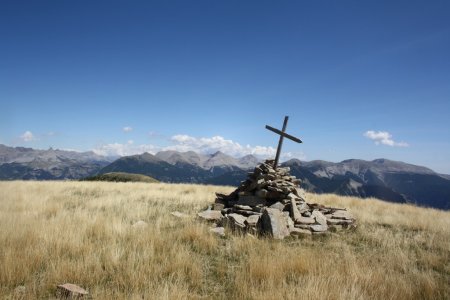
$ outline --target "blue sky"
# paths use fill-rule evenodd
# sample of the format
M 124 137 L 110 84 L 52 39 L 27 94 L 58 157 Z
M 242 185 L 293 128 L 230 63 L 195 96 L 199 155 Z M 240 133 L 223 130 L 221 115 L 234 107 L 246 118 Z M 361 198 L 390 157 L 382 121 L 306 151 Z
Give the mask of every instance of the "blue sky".
M 168 149 L 208 152 L 220 150 L 237 156 L 250 153 L 272 156 L 277 140 L 275 134 L 263 128 L 267 124 L 281 128 L 284 115 L 289 115 L 288 132 L 305 140 L 301 145 L 287 141 L 284 145 L 284 158 L 297 157 L 308 160 L 319 159 L 335 161 L 351 158 L 371 159 L 386 158 L 427 166 L 439 172 L 450 174 L 450 2 L 446 1 L 95 1 L 2 1 L 0 5 L 0 143 L 15 146 L 85 150 L 95 150 L 99 153 L 123 155 Z

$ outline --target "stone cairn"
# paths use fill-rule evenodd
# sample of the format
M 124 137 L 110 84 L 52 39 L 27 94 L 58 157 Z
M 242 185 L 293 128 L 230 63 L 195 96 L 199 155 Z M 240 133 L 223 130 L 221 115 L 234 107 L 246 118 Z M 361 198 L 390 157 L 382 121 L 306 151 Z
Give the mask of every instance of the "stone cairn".
M 337 231 L 343 229 L 355 228 L 356 221 L 346 209 L 329 207 L 318 204 L 310 204 L 306 202 L 304 191 L 299 186 L 301 181 L 290 174 L 290 168 L 284 167 L 273 168 L 274 160 L 267 160 L 255 168 L 253 172 L 248 173 L 248 178 L 234 191 L 228 195 L 216 193 L 217 198 L 212 208 L 197 214 L 202 218 L 216 223 L 218 227 L 214 228 L 214 232 L 223 234 L 223 227 L 228 227 L 233 231 L 238 231 L 260 236 L 269 236 L 279 240 L 289 236 L 302 237 L 321 234 L 325 234 L 330 231 Z

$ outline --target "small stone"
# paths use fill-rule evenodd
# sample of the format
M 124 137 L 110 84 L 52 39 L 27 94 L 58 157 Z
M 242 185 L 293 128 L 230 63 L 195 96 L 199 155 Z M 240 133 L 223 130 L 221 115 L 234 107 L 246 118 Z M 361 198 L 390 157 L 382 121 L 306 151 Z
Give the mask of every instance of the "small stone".
M 179 218 L 185 218 L 189 216 L 185 214 L 177 211 L 173 212 L 172 211 L 171 215 L 176 217 Z
M 66 283 L 65 284 L 59 285 L 58 284 L 57 289 L 56 296 L 63 299 L 66 298 L 74 299 L 75 298 L 81 298 L 88 295 L 89 294 L 87 291 L 80 287 L 74 284 Z
M 316 222 L 321 225 L 326 225 L 327 223 L 327 219 L 320 211 L 314 210 L 311 215 L 315 218 Z
M 211 210 L 208 210 L 198 213 L 198 216 L 208 221 L 216 221 L 220 220 L 223 216 L 221 212 L 222 211 Z
M 147 227 L 148 223 L 142 220 L 140 220 L 136 222 L 131 226 L 134 228 L 143 228 Z
M 240 205 L 236 204 L 235 206 L 234 204 L 234 208 L 235 208 L 239 210 L 245 210 L 252 211 L 252 207 L 251 207 L 247 205 Z
M 220 236 L 225 236 L 225 228 L 223 227 L 213 227 L 215 228 L 210 228 L 210 232 L 214 233 Z
M 327 225 L 323 225 L 319 224 L 320 225 L 311 225 L 310 227 L 313 232 L 323 232 L 328 230 L 328 226 Z
M 18 286 L 14 289 L 14 293 L 15 295 L 18 299 L 22 299 L 23 298 L 25 293 L 26 293 L 26 287 L 24 285 L 20 285 Z
M 285 205 L 280 202 L 277 202 L 273 204 L 269 207 L 272 208 L 277 209 L 281 211 L 283 211 L 285 207 Z

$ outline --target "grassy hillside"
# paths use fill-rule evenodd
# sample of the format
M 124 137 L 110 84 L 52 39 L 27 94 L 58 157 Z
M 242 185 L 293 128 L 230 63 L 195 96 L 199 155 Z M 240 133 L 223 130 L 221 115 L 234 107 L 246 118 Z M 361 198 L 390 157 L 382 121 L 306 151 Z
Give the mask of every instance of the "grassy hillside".
M 152 183 L 159 182 L 159 181 L 151 177 L 144 175 L 140 174 L 136 174 L 121 172 L 112 172 L 108 173 L 92 176 L 82 179 L 82 181 L 99 181 L 122 182 L 143 182 Z
M 180 219 L 169 215 L 174 210 L 193 215 L 214 200 L 214 192 L 230 192 L 233 188 L 200 185 L 90 182 L 0 182 L 0 299 L 14 297 L 14 289 L 21 285 L 25 286 L 25 299 L 48 298 L 54 295 L 57 284 L 71 282 L 88 289 L 95 299 L 196 299 L 200 298 L 233 299 L 450 299 L 450 212 L 382 202 L 329 195 L 309 195 L 308 201 L 349 208 L 360 224 L 357 230 L 314 239 L 277 241 L 230 235 L 222 239 L 209 232 L 208 225 L 193 218 Z M 131 225 L 141 219 L 148 223 L 147 228 L 136 228 Z

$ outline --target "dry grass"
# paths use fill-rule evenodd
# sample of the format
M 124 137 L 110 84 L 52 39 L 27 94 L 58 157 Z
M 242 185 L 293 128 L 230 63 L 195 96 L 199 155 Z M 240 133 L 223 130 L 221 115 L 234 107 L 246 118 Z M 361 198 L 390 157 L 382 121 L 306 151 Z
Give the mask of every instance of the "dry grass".
M 192 215 L 213 201 L 215 191 L 230 192 L 232 188 L 226 187 L 162 184 L 85 182 L 0 182 L 0 298 L 14 298 L 16 286 L 26 286 L 25 299 L 52 298 L 57 284 L 71 282 L 88 289 L 95 299 L 363 299 L 450 299 L 450 213 L 437 210 L 329 195 L 309 195 L 308 201 L 349 208 L 359 221 L 358 230 L 314 239 L 303 240 L 289 239 L 284 241 L 260 240 L 247 236 L 216 237 L 208 231 L 208 225 L 193 218 L 177 219 L 169 213 L 178 210 Z M 145 220 L 150 225 L 145 229 L 132 228 L 132 224 L 139 220 Z

